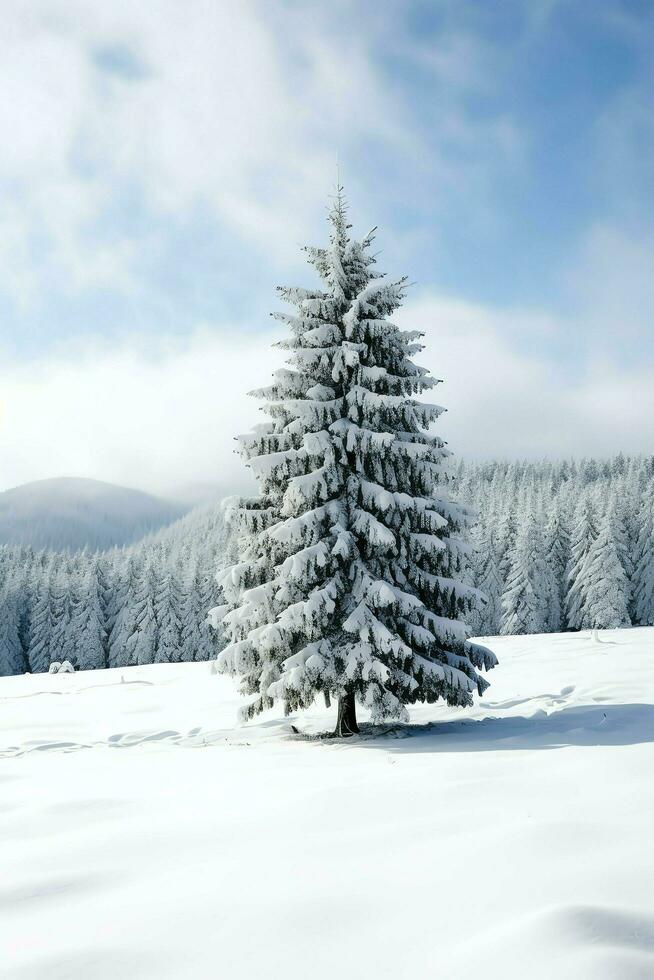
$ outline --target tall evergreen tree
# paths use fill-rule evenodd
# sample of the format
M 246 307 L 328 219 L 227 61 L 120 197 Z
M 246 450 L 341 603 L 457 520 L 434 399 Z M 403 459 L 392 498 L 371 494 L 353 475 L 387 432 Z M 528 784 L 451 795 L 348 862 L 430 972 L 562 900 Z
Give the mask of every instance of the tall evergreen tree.
M 140 571 L 136 581 L 134 594 L 131 598 L 132 607 L 130 614 L 133 618 L 133 631 L 127 636 L 124 655 L 125 663 L 129 665 L 139 665 L 154 663 L 157 649 L 158 632 L 155 609 L 155 600 L 157 585 L 156 569 L 152 560 L 146 560 Z
M 10 582 L 6 581 L 0 590 L 0 677 L 24 673 L 27 664 L 20 637 L 20 593 L 12 587 Z
M 628 528 L 629 523 L 627 495 L 624 478 L 617 480 L 614 490 L 618 492 L 612 492 L 611 486 L 607 485 L 604 492 L 605 501 L 603 509 L 604 514 L 610 512 L 612 532 L 620 560 L 628 581 L 630 581 L 634 570 L 633 549 Z
M 639 625 L 654 625 L 654 483 L 650 483 L 643 497 L 641 506 L 639 510 L 639 532 L 636 545 L 634 578 L 633 583 L 633 619 Z
M 443 409 L 414 398 L 437 382 L 410 358 L 421 349 L 418 332 L 400 330 L 387 319 L 402 303 L 407 281 L 386 282 L 374 269 L 371 233 L 361 241 L 351 239 L 341 189 L 328 218 L 331 226 L 329 246 L 305 250 L 323 285 L 320 289 L 281 288 L 281 295 L 296 311 L 277 315 L 292 333 L 280 346 L 289 352 L 288 368 L 275 371 L 273 385 L 258 392 L 272 421 L 240 439 L 241 449 L 261 487 L 260 497 L 243 502 L 241 510 L 241 561 L 220 576 L 227 603 L 214 612 L 214 621 L 224 617 L 231 643 L 218 656 L 219 670 L 241 677 L 241 692 L 252 697 L 242 714 L 250 718 L 279 700 L 288 712 L 310 706 L 318 693 L 339 699 L 337 734 L 357 732 L 356 701 L 368 707 L 373 718 L 407 718 L 406 704 L 443 698 L 451 705 L 467 705 L 488 686 L 477 670 L 495 665 L 494 654 L 470 642 L 464 620 L 475 594 L 460 581 L 465 548 L 461 536 L 468 517 L 463 509 L 446 500 L 442 464 L 447 452 L 440 438 L 425 433 Z
M 542 533 L 534 517 L 529 514 L 519 527 L 514 547 L 509 554 L 509 568 L 507 584 L 502 600 L 502 634 L 524 634 L 544 632 L 547 628 L 548 606 L 552 593 L 551 582 L 543 553 Z
M 570 560 L 570 537 L 561 507 L 552 504 L 544 533 L 544 540 L 545 558 L 551 578 L 551 592 L 549 610 L 547 621 L 548 631 L 557 632 L 563 627 L 563 614 L 567 589 L 567 572 Z
M 202 661 L 214 658 L 220 648 L 214 631 L 207 620 L 207 611 L 216 600 L 216 589 L 208 585 L 206 573 L 197 561 L 187 570 L 183 593 L 181 619 L 181 659 Z
M 71 615 L 71 631 L 74 647 L 73 657 L 67 657 L 78 669 L 99 669 L 107 666 L 106 653 L 106 635 L 104 623 L 103 598 L 103 585 L 97 564 L 94 560 L 76 576 Z
M 51 661 L 50 654 L 50 643 L 54 622 L 51 585 L 52 573 L 50 567 L 45 567 L 38 576 L 34 592 L 34 604 L 32 614 L 30 644 L 28 652 L 28 661 L 31 672 L 44 672 L 48 670 Z
M 65 561 L 54 570 L 51 577 L 50 596 L 52 622 L 49 641 L 49 662 L 75 661 L 75 641 L 71 623 L 76 582 L 72 564 Z
M 108 667 L 122 667 L 130 665 L 127 649 L 129 639 L 136 629 L 136 607 L 134 599 L 136 593 L 140 567 L 138 558 L 133 554 L 129 554 L 125 559 L 122 555 L 118 561 L 118 566 L 114 576 L 114 591 L 113 600 L 109 607 L 110 634 L 108 638 Z
M 568 628 L 573 630 L 582 629 L 582 595 L 581 586 L 577 586 L 578 581 L 583 579 L 584 567 L 598 534 L 594 508 L 589 494 L 585 493 L 575 512 L 575 519 L 571 539 L 571 553 L 570 564 L 567 577 L 568 585 L 568 590 L 566 598 L 566 620 Z M 584 472 L 588 473 L 588 463 L 584 461 L 585 468 Z
M 104 654 L 107 667 L 109 663 L 109 640 L 118 610 L 115 603 L 116 583 L 117 550 L 108 555 L 96 553 L 92 558 L 91 563 L 94 569 L 94 573 L 97 578 L 101 620 L 104 638 Z
M 511 564 L 511 553 L 515 544 L 517 532 L 517 501 L 515 497 L 513 501 L 514 506 L 510 509 L 505 506 L 499 517 L 497 528 L 497 552 L 500 572 L 504 581 L 507 579 Z
M 494 529 L 486 522 L 483 526 L 479 528 L 474 566 L 475 574 L 474 578 L 475 584 L 485 597 L 485 601 L 479 603 L 470 611 L 469 624 L 475 635 L 494 635 L 499 634 L 502 611 L 502 596 L 503 586 L 495 542 Z
M 154 604 L 157 623 L 157 647 L 155 657 L 155 662 L 160 663 L 180 661 L 187 658 L 183 657 L 182 636 L 182 598 L 179 582 L 173 568 L 168 567 L 158 578 Z
M 615 513 L 610 509 L 602 520 L 597 538 L 592 544 L 589 554 L 573 587 L 575 606 L 578 610 L 576 625 L 578 629 L 589 629 L 597 628 L 608 629 L 629 626 L 629 583 L 621 561 L 619 543 L 614 529 Z

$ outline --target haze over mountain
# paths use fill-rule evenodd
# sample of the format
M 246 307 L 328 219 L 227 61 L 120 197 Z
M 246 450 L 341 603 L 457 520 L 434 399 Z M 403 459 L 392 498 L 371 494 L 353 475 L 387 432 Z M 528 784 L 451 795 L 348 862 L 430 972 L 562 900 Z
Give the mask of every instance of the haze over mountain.
M 29 545 L 37 549 L 45 548 L 77 550 L 82 548 L 105 549 L 130 543 L 178 519 L 187 509 L 182 505 L 161 499 L 141 491 L 91 479 L 64 477 L 31 482 L 0 493 L 0 543 Z

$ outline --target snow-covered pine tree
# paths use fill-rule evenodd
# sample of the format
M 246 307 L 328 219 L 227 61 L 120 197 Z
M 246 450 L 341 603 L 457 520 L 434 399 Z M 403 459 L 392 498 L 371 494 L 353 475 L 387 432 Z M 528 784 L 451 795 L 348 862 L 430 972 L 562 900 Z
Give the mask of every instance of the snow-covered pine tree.
M 400 330 L 387 319 L 403 301 L 407 281 L 386 281 L 373 270 L 372 232 L 361 241 L 351 240 L 341 188 L 329 213 L 330 239 L 327 248 L 307 248 L 308 258 L 323 282 L 320 289 L 280 288 L 281 298 L 295 307 L 295 312 L 275 315 L 290 328 L 291 337 L 279 345 L 289 352 L 288 368 L 275 371 L 273 385 L 258 392 L 272 421 L 239 438 L 241 450 L 260 485 L 260 497 L 243 501 L 238 515 L 242 532 L 240 562 L 219 575 L 227 604 L 212 611 L 213 622 L 224 621 L 231 641 L 218 657 L 219 670 L 240 677 L 242 694 L 253 696 L 241 714 L 248 719 L 280 700 L 287 712 L 309 707 L 319 693 L 339 700 L 337 735 L 357 732 L 356 701 L 368 707 L 373 720 L 408 717 L 405 705 L 442 698 L 452 705 L 467 705 L 488 686 L 478 670 L 496 665 L 493 653 L 470 642 L 464 620 L 476 593 L 460 582 L 466 546 L 460 537 L 468 515 L 443 496 L 443 460 L 448 453 L 440 439 L 425 432 L 443 410 L 413 397 L 437 384 L 425 368 L 417 367 L 410 358 L 421 349 L 418 332 Z
M 576 508 L 571 538 L 571 555 L 567 578 L 568 584 L 568 590 L 566 598 L 566 620 L 568 628 L 575 630 L 581 629 L 581 591 L 577 586 L 577 581 L 582 576 L 584 567 L 597 536 L 597 531 L 594 507 L 587 491 Z
M 73 661 L 75 657 L 75 644 L 74 633 L 71 626 L 73 603 L 72 568 L 66 559 L 62 559 L 52 572 L 51 582 L 51 597 L 52 625 L 49 642 L 49 662 L 61 662 L 67 659 Z
M 510 509 L 506 507 L 500 515 L 497 527 L 497 550 L 500 573 L 505 584 L 509 574 L 511 563 L 511 553 L 516 542 L 518 507 L 515 495 Z
M 158 663 L 174 662 L 184 659 L 181 640 L 182 636 L 182 597 L 179 583 L 175 570 L 169 564 L 158 576 L 154 605 L 157 624 L 157 648 L 154 661 Z M 193 659 L 191 654 L 188 659 Z
M 181 612 L 181 659 L 203 661 L 214 659 L 219 649 L 215 632 L 210 626 L 206 617 L 207 610 L 210 606 L 205 599 L 210 596 L 209 602 L 211 606 L 216 601 L 215 590 L 210 590 L 205 574 L 197 561 L 187 570 L 185 578 Z
M 94 567 L 98 582 L 101 613 L 103 628 L 106 666 L 108 666 L 109 638 L 118 611 L 116 607 L 115 597 L 116 591 L 116 576 L 118 561 L 117 557 L 118 551 L 116 550 L 109 554 L 97 553 L 93 555 L 91 562 Z
M 563 626 L 563 614 L 567 585 L 567 571 L 570 560 L 570 537 L 561 507 L 557 504 L 553 504 L 550 509 L 544 533 L 544 540 L 545 558 L 551 577 L 552 590 L 547 621 L 549 631 L 558 632 Z
M 11 582 L 7 581 L 0 589 L 0 677 L 24 673 L 27 664 L 20 638 L 20 595 L 12 586 Z
M 155 610 L 156 580 L 156 572 L 153 560 L 147 557 L 137 578 L 134 593 L 130 598 L 130 607 L 129 616 L 132 632 L 127 635 L 123 658 L 126 665 L 137 665 L 154 663 L 157 648 L 158 632 Z
M 73 656 L 66 658 L 78 669 L 100 669 L 107 666 L 106 653 L 106 635 L 104 623 L 103 600 L 103 585 L 96 560 L 91 562 L 76 574 L 73 589 L 73 597 L 70 624 L 70 630 L 73 646 Z
M 637 535 L 637 531 L 633 526 L 637 511 L 637 506 L 632 494 L 632 489 L 626 475 L 621 475 L 613 484 L 607 483 L 606 491 L 607 503 L 606 509 L 613 511 L 612 525 L 620 559 L 630 585 L 634 572 L 634 557 Z M 618 466 L 621 460 L 617 456 Z
M 509 553 L 509 565 L 507 582 L 502 600 L 502 621 L 501 625 L 503 634 L 527 634 L 544 632 L 547 628 L 548 606 L 551 596 L 551 577 L 544 558 L 542 536 L 540 527 L 533 515 L 527 515 L 518 528 L 515 544 Z
M 614 527 L 616 516 L 612 509 L 606 513 L 600 525 L 598 536 L 591 546 L 590 551 L 571 593 L 577 609 L 576 629 L 612 629 L 630 625 L 629 610 L 629 582 L 620 558 L 620 546 Z
M 54 622 L 52 603 L 52 567 L 49 562 L 37 575 L 34 590 L 34 602 L 31 619 L 30 644 L 28 651 L 28 661 L 31 672 L 47 672 L 51 661 L 50 654 L 50 643 Z
M 30 647 L 32 623 L 32 614 L 34 602 L 34 592 L 37 580 L 36 569 L 36 558 L 31 548 L 21 549 L 21 555 L 18 566 L 22 571 L 17 578 L 19 621 L 19 636 L 25 659 L 24 671 L 29 671 L 29 663 L 27 659 L 27 653 Z
M 642 502 L 638 514 L 638 522 L 639 530 L 635 552 L 635 566 L 633 582 L 633 617 L 636 624 L 643 625 L 654 625 L 654 483 L 650 483 L 644 492 Z
M 475 635 L 495 635 L 499 632 L 502 608 L 502 580 L 495 543 L 494 529 L 487 522 L 478 528 L 475 558 L 475 586 L 486 596 L 486 601 L 478 603 L 469 616 L 469 624 Z
M 113 576 L 114 588 L 113 600 L 110 606 L 110 617 L 114 620 L 108 641 L 108 667 L 121 667 L 132 665 L 128 652 L 128 642 L 135 630 L 137 610 L 135 600 L 139 577 L 140 563 L 136 556 L 131 553 L 117 559 L 117 568 Z

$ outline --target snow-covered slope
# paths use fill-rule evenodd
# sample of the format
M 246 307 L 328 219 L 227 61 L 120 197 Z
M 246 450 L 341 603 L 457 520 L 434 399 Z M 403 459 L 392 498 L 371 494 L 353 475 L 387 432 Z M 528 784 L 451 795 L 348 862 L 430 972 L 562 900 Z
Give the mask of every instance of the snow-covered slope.
M 132 980 L 308 976 L 321 980 L 345 973 L 364 980 L 382 978 L 625 980 L 654 976 L 654 784 L 654 628 L 605 633 L 504 638 L 488 641 L 501 659 L 487 696 L 473 709 L 423 708 L 412 711 L 414 726 L 371 730 L 345 745 L 292 735 L 290 723 L 309 733 L 333 726 L 333 711 L 284 720 L 271 712 L 254 725 L 234 727 L 238 698 L 228 680 L 212 673 L 210 664 L 165 665 L 78 674 L 11 677 L 0 680 L 0 941 L 3 980 L 107 980 L 121 975 Z
M 129 543 L 179 518 L 184 508 L 139 491 L 95 480 L 76 478 L 56 478 L 29 483 L 0 493 L 0 543 L 29 545 L 37 549 L 45 548 L 74 550 L 83 548 L 102 549 Z

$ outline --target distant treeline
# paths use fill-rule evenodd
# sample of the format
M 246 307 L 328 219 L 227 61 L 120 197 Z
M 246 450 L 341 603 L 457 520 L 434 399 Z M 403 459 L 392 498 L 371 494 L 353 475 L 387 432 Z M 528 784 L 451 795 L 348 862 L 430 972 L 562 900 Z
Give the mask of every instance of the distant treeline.
M 605 461 L 459 464 L 452 473 L 448 492 L 477 512 L 467 578 L 488 597 L 472 615 L 470 626 L 474 634 L 527 633 L 654 624 L 654 457 L 617 457 Z M 69 660 L 78 670 L 161 662 L 211 659 L 218 652 L 220 641 L 206 622 L 207 610 L 219 602 L 214 572 L 228 560 L 233 547 L 218 504 L 197 510 L 135 546 L 95 554 L 39 552 L 24 547 L 0 546 L 0 675 L 47 670 L 51 662 Z
M 470 570 L 471 581 L 487 596 L 487 603 L 479 606 L 470 624 L 476 635 L 531 633 L 654 624 L 654 457 L 627 457 L 621 454 L 607 460 L 589 459 L 563 462 L 459 464 L 453 480 L 454 494 L 475 509 L 478 518 L 472 534 L 474 547 Z
M 34 552 L 30 547 L 0 546 L 0 675 L 47 671 L 52 662 L 68 660 L 79 670 L 173 661 L 206 660 L 216 655 L 218 648 L 216 634 L 206 623 L 207 610 L 218 601 L 215 571 L 226 555 L 227 541 L 221 512 L 218 506 L 199 510 L 136 545 L 100 553 Z

